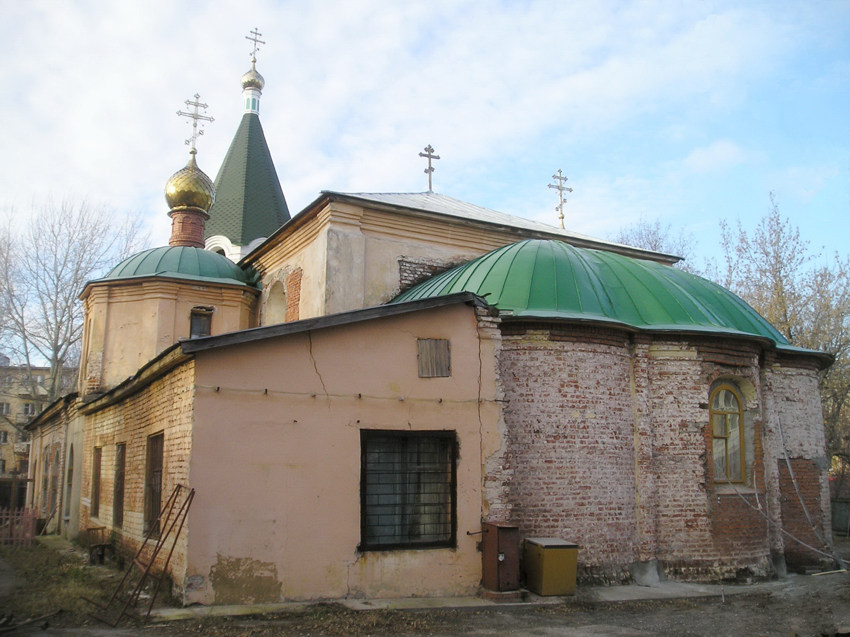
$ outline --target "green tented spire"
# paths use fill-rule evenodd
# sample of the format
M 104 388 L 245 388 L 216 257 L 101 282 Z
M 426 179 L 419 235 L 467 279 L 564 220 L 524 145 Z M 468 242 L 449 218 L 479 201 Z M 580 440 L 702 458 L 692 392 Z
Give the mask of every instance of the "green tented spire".
M 222 234 L 234 245 L 245 246 L 255 239 L 269 236 L 288 220 L 290 216 L 257 112 L 245 112 L 215 181 L 216 199 L 209 212 L 211 218 L 206 222 L 205 238 Z

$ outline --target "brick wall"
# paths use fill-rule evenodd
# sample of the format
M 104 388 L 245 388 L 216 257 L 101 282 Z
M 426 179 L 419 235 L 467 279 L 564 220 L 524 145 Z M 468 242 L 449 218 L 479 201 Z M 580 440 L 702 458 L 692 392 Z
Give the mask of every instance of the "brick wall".
M 286 300 L 286 310 L 285 319 L 287 322 L 292 321 L 297 321 L 300 316 L 300 302 L 302 274 L 302 269 L 299 267 L 288 273 L 285 278 Z
M 459 263 L 432 259 L 416 258 L 402 256 L 398 258 L 399 274 L 399 287 L 398 294 L 414 286 L 419 283 L 453 267 Z
M 493 518 L 518 524 L 522 536 L 556 536 L 579 543 L 579 576 L 585 581 L 624 581 L 633 563 L 657 560 L 669 576 L 693 579 L 737 579 L 771 574 L 771 549 L 785 546 L 775 530 L 769 532 L 765 514 L 779 518 L 778 506 L 771 505 L 771 496 L 779 490 L 772 471 L 765 471 L 776 455 L 774 440 L 765 434 L 764 420 L 777 403 L 797 405 L 808 420 L 793 442 L 809 456 L 823 454 L 822 427 L 811 420 L 811 411 L 819 399 L 810 369 L 785 369 L 766 384 L 757 346 L 739 340 L 712 338 L 669 339 L 596 328 L 520 323 L 502 325 L 503 341 L 498 365 L 506 400 L 504 443 L 498 462 L 488 464 L 485 482 L 495 494 L 501 487 L 508 503 Z M 719 383 L 732 384 L 741 395 L 745 426 L 746 478 L 743 484 L 714 483 L 708 400 L 711 390 Z M 816 507 L 823 511 L 820 480 L 813 470 L 806 475 Z
M 778 460 L 779 484 L 783 528 L 800 541 L 824 551 L 824 520 L 820 503 L 820 485 L 821 469 L 815 461 L 804 458 L 790 458 L 791 472 L 785 459 Z M 800 543 L 788 538 L 785 548 L 785 557 L 787 565 L 792 568 L 799 568 L 823 562 L 823 557 Z M 799 496 L 791 478 L 792 472 L 799 488 Z M 810 524 L 809 517 L 815 525 Z
M 80 514 L 80 532 L 91 526 L 107 526 L 124 555 L 133 555 L 144 537 L 144 513 L 146 458 L 148 437 L 164 432 L 162 495 L 163 505 L 177 484 L 188 484 L 189 459 L 191 444 L 194 383 L 194 361 L 189 360 L 163 376 L 141 387 L 138 392 L 116 403 L 87 413 L 84 436 L 82 503 Z M 120 442 L 126 445 L 123 525 L 119 529 L 113 526 L 113 499 L 116 447 Z M 95 447 L 101 447 L 100 505 L 98 517 L 90 516 L 90 501 L 92 493 L 92 454 Z M 189 530 L 185 527 L 178 543 L 169 568 L 172 579 L 179 583 L 185 568 L 185 542 Z
M 596 343 L 588 339 L 588 331 L 550 334 L 543 330 L 531 329 L 521 335 L 504 330 L 499 369 L 505 393 L 506 448 L 501 465 L 510 484 L 511 521 L 520 527 L 521 536 L 560 537 L 580 544 L 580 566 L 584 579 L 620 581 L 628 577 L 625 566 L 635 560 L 635 498 L 632 400 L 630 395 L 628 353 L 623 336 L 596 330 Z M 605 370 L 604 374 L 587 372 Z

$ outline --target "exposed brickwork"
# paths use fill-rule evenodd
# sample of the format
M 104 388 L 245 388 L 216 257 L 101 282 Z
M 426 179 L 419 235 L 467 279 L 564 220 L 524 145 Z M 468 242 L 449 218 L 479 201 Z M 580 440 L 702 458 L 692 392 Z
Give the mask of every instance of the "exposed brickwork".
M 821 550 L 825 550 L 824 544 L 821 540 L 824 536 L 823 518 L 821 514 L 820 499 L 820 482 L 821 470 L 817 463 L 812 460 L 803 458 L 790 458 L 791 472 L 785 459 L 778 460 L 779 484 L 783 528 L 795 537 L 809 545 Z M 814 565 L 823 561 L 823 557 L 795 541 L 789 540 L 786 545 L 785 556 L 788 566 L 792 568 Z M 815 528 L 810 524 L 802 503 L 800 501 L 801 497 Z M 799 497 L 791 477 L 792 471 L 799 488 Z
M 144 490 L 148 436 L 164 431 L 162 498 L 163 504 L 177 484 L 188 484 L 191 443 L 194 385 L 194 361 L 188 361 L 121 402 L 87 414 L 84 438 L 82 504 L 80 514 L 80 531 L 92 526 L 105 526 L 110 529 L 121 551 L 132 556 L 144 536 Z M 126 443 L 124 511 L 122 528 L 113 527 L 113 495 L 116 449 L 118 443 Z M 92 452 L 95 447 L 102 448 L 99 516 L 90 518 L 90 500 L 92 492 Z M 179 584 L 185 569 L 186 528 L 181 536 L 169 567 L 172 579 Z
M 756 345 L 732 339 L 669 339 L 596 328 L 515 322 L 503 324 L 499 368 L 506 399 L 504 448 L 497 463 L 488 464 L 485 482 L 495 495 L 501 489 L 508 504 L 491 517 L 519 525 L 522 536 L 557 536 L 580 543 L 579 574 L 584 581 L 620 581 L 628 579 L 631 563 L 658 560 L 669 576 L 711 580 L 768 575 L 771 571 L 771 552 L 788 548 L 776 529 L 769 529 L 764 514 L 779 517 L 774 495 L 779 491 L 773 470 L 765 472 L 782 448 L 764 427 L 764 418 L 795 418 L 805 423 L 790 442 L 814 459 L 823 454 L 822 424 L 812 415 L 819 406 L 815 374 L 803 364 L 800 368 L 773 367 L 768 374 L 760 365 L 763 355 Z M 744 413 L 746 479 L 742 484 L 714 483 L 708 398 L 712 389 L 721 383 L 733 385 L 740 394 Z M 811 468 L 806 474 L 814 507 L 823 512 L 822 479 Z M 799 516 L 783 510 L 782 518 Z
M 520 527 L 521 536 L 555 536 L 581 543 L 581 568 L 596 579 L 623 580 L 628 576 L 623 566 L 635 561 L 635 510 L 634 457 L 628 359 L 623 336 L 619 348 L 578 339 L 553 341 L 543 331 L 531 330 L 521 337 L 504 336 L 499 368 L 508 403 L 505 408 L 507 450 L 502 465 L 510 471 L 511 521 Z M 602 376 L 585 373 L 590 369 L 606 369 L 609 373 Z
M 286 300 L 286 321 L 297 321 L 300 317 L 301 282 L 302 280 L 302 269 L 299 267 L 288 273 L 285 278 Z
M 423 281 L 451 268 L 458 264 L 458 262 L 446 262 L 441 260 L 416 258 L 402 256 L 398 258 L 399 272 L 399 293 L 404 291 Z
M 172 219 L 172 230 L 169 242 L 169 246 L 186 246 L 191 247 L 204 248 L 205 244 L 204 236 L 205 222 L 209 219 L 209 215 L 199 208 L 188 208 L 179 210 L 173 210 L 168 214 Z

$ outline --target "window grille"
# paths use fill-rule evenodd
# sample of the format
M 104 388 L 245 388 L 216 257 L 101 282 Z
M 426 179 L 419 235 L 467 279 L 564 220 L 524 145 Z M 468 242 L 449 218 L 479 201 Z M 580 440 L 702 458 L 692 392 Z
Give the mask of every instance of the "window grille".
M 11 412 L 11 404 L 7 402 L 0 402 L 0 415 L 7 416 L 9 416 Z
M 361 434 L 361 550 L 376 550 L 396 548 L 454 547 L 456 539 L 456 438 L 454 432 L 404 432 L 363 430 Z
M 423 378 L 438 377 L 451 377 L 451 371 L 450 347 L 448 339 L 418 339 L 418 357 L 419 377 Z
M 0 431 L 0 444 L 6 444 L 8 441 L 8 432 L 4 431 Z

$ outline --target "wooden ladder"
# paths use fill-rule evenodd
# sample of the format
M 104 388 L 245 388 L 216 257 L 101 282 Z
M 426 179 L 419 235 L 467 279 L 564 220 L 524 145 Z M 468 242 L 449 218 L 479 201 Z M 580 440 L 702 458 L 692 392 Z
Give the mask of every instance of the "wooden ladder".
M 145 584 L 150 580 L 156 583 L 144 619 L 149 618 L 154 602 L 167 573 L 167 568 L 182 530 L 196 491 L 188 486 L 178 484 L 164 505 L 156 521 L 152 523 L 145 537 L 108 602 L 104 605 L 89 599 L 83 598 L 100 609 L 101 614 L 91 614 L 97 619 L 115 628 L 122 618 L 127 615 L 132 606 L 134 610 Z M 170 540 L 170 547 L 160 569 L 154 569 L 157 559 Z M 115 620 L 109 618 L 114 602 L 116 607 L 124 601 Z M 126 587 L 133 587 L 123 600 L 121 594 Z M 137 576 L 137 582 L 132 583 Z

